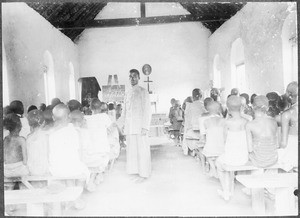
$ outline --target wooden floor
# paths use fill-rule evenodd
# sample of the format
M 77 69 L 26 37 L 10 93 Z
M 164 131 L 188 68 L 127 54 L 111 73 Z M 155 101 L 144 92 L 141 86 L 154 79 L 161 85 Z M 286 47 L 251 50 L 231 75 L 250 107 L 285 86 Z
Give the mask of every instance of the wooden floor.
M 125 173 L 125 150 L 122 150 L 121 154 L 110 174 L 105 176 L 105 180 L 98 188 L 96 192 L 92 193 L 84 192 L 83 196 L 87 204 L 84 210 L 77 210 L 73 209 L 65 211 L 64 215 L 69 216 L 215 216 L 234 216 L 253 215 L 251 208 L 251 199 L 241 191 L 242 186 L 239 183 L 236 187 L 235 194 L 230 202 L 226 202 L 219 197 L 216 190 L 221 187 L 218 180 L 213 178 L 209 178 L 202 173 L 200 169 L 200 164 L 195 161 L 192 157 L 183 155 L 180 147 L 176 147 L 170 144 L 151 145 L 152 155 L 152 176 L 145 183 L 137 184 Z

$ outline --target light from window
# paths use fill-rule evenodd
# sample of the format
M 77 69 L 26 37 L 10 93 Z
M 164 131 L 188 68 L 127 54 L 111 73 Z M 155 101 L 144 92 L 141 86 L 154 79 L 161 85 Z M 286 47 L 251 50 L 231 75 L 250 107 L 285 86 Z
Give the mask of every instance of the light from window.
M 69 79 L 69 87 L 70 99 L 76 99 L 75 88 L 75 81 L 74 68 L 72 63 L 70 61 L 69 66 L 70 70 Z
M 46 104 L 50 104 L 52 99 L 56 97 L 55 85 L 54 70 L 54 65 L 52 56 L 50 52 L 48 51 L 47 50 L 44 54 L 44 68 L 43 66 L 44 76 L 45 92 Z
M 214 63 L 213 70 L 214 74 L 213 75 L 214 87 L 219 88 L 221 88 L 221 73 L 219 69 L 219 55 L 217 54 L 214 59 Z
M 9 105 L 10 101 L 9 103 L 9 90 L 8 83 L 7 72 L 7 68 L 6 55 L 4 45 L 2 41 L 2 46 L 3 62 L 2 70 L 3 74 L 3 106 L 5 106 Z

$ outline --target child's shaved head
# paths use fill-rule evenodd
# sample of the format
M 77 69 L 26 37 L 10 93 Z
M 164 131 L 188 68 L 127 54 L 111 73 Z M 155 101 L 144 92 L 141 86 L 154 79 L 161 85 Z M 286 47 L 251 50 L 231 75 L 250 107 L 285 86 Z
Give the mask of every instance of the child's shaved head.
M 215 101 L 211 101 L 213 102 L 208 103 L 207 108 L 210 114 L 217 114 L 221 112 L 221 107 L 219 103 Z
M 55 121 L 64 121 L 68 120 L 68 116 L 70 112 L 69 108 L 64 104 L 61 103 L 61 104 L 56 105 L 53 109 L 53 117 Z
M 234 112 L 240 111 L 241 106 L 242 104 L 242 100 L 239 96 L 233 95 L 231 95 L 227 100 L 226 104 L 229 111 L 236 111 Z

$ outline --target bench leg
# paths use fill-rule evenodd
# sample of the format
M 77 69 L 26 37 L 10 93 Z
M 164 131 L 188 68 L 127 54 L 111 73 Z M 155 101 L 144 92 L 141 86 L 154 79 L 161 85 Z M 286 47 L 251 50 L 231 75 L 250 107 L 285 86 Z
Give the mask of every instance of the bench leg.
M 264 189 L 262 188 L 254 188 L 251 190 L 252 198 L 252 208 L 256 216 L 257 215 L 265 215 L 265 204 L 264 193 Z
M 61 216 L 62 214 L 61 202 L 55 202 L 54 204 L 53 202 L 52 216 Z
M 27 216 L 44 216 L 44 212 L 43 203 L 37 203 L 33 204 L 27 204 Z
M 276 188 L 275 193 L 275 201 L 276 215 L 286 215 L 284 216 L 291 215 L 297 215 L 296 209 L 295 206 L 295 197 L 293 193 L 294 188 Z

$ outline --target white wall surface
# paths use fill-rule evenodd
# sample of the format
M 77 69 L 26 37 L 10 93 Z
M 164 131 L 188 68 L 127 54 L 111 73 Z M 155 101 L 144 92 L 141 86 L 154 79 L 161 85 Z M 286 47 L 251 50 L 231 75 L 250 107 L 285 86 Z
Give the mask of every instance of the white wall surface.
M 77 46 L 67 37 L 54 27 L 40 15 L 25 3 L 2 3 L 2 39 L 4 43 L 6 54 L 9 91 L 9 97 L 10 101 L 17 99 L 23 101 L 25 108 L 32 104 L 38 105 L 45 102 L 45 98 L 43 72 L 43 56 L 46 49 L 52 54 L 54 65 L 54 70 L 57 96 L 63 101 L 69 100 L 69 89 L 68 85 L 69 71 L 69 62 L 72 61 L 74 68 L 76 81 L 79 78 L 78 73 L 78 53 Z

